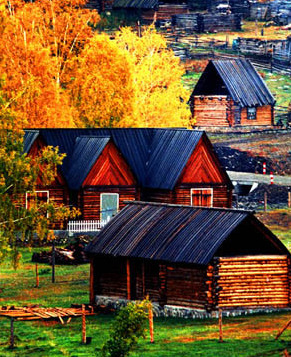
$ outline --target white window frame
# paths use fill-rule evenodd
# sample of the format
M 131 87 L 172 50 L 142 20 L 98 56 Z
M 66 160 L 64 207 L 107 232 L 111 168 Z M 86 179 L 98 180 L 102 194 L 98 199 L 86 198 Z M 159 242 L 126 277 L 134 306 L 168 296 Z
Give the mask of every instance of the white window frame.
M 38 190 L 34 191 L 30 191 L 26 192 L 26 209 L 28 209 L 28 194 L 46 193 L 47 195 L 47 203 L 48 203 L 50 198 L 49 195 L 49 191 L 47 190 Z M 48 211 L 47 213 L 47 219 L 49 216 Z
M 198 206 L 201 207 L 213 207 L 213 188 L 191 188 L 190 192 L 191 198 L 191 206 L 193 206 L 193 192 L 196 191 L 211 191 L 211 205 L 209 206 Z
M 113 196 L 113 195 L 117 196 L 117 212 L 119 212 L 119 194 L 117 193 L 108 193 L 104 192 L 100 194 L 100 219 L 102 219 L 102 210 L 103 212 L 102 203 L 102 195 L 109 195 Z

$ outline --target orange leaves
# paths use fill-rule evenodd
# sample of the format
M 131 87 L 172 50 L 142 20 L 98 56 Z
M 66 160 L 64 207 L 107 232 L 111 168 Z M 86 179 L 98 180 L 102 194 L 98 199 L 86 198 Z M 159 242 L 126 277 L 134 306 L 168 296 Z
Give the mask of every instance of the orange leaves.
M 81 51 L 84 45 L 92 35 L 92 30 L 89 24 L 98 21 L 99 16 L 96 12 L 78 7 L 84 5 L 84 1 L 52 0 L 37 1 L 28 3 L 20 0 L 12 0 L 3 15 L 3 29 L 0 33 L 0 72 L 5 74 L 3 90 L 8 98 L 10 109 L 13 109 L 22 127 L 74 127 L 73 116 L 73 109 L 69 101 L 68 93 L 64 89 L 68 82 L 74 74 L 74 69 L 69 62 Z

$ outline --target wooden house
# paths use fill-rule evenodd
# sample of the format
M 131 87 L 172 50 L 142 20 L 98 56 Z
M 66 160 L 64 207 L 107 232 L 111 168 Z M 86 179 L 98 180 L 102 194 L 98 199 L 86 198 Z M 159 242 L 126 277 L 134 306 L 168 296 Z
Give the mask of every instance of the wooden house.
M 256 218 L 253 213 L 247 211 L 138 202 L 132 202 L 110 221 L 89 244 L 86 249 L 91 261 L 90 288 L 90 303 L 94 304 L 96 296 L 106 296 L 132 300 L 141 299 L 147 296 L 154 302 L 158 302 L 161 306 L 172 305 L 215 311 L 219 308 L 230 309 L 243 308 L 290 307 L 290 255 L 288 250 L 273 233 Z
M 274 110 L 275 100 L 262 79 L 249 60 L 238 60 L 210 60 L 204 71 L 198 81 L 192 93 L 189 101 L 193 117 L 196 119 L 196 126 L 203 127 L 210 127 L 214 126 L 221 127 L 256 126 L 270 126 L 274 124 Z
M 66 206 L 69 205 L 69 187 L 67 181 L 64 176 L 60 169 L 57 170 L 57 175 L 54 180 L 50 185 L 44 185 L 42 178 L 42 173 L 43 169 L 41 167 L 39 176 L 37 178 L 36 184 L 36 188 L 34 192 L 26 192 L 24 199 L 23 197 L 25 208 L 29 208 L 37 202 L 42 202 L 46 203 L 52 201 L 57 205 L 62 205 Z M 28 154 L 32 158 L 36 157 L 40 152 L 46 145 L 43 140 L 39 140 L 39 130 L 30 130 L 25 132 L 24 141 L 24 152 Z M 58 229 L 63 228 L 63 222 L 59 221 L 60 222 L 54 222 L 54 226 L 51 228 Z
M 71 204 L 79 208 L 82 213 L 82 220 L 105 220 L 113 216 L 124 207 L 124 200 L 143 200 L 148 201 L 219 207 L 231 207 L 232 193 L 232 184 L 225 171 L 222 167 L 205 132 L 193 130 L 179 129 L 41 129 L 32 131 L 27 131 L 25 143 L 27 147 L 40 147 L 44 145 L 58 146 L 61 153 L 67 154 L 60 170 L 67 183 Z

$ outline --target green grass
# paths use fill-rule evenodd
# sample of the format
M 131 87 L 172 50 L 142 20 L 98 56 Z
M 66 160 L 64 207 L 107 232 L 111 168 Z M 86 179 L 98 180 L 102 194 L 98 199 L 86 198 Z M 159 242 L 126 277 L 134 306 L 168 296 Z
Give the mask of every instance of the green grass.
M 153 356 L 157 357 L 178 356 L 232 357 L 239 356 L 246 357 L 283 356 L 283 349 L 291 349 L 291 329 L 287 330 L 277 342 L 274 338 L 277 333 L 291 318 L 291 312 L 265 314 L 223 319 L 223 328 L 225 343 L 218 343 L 218 324 L 217 319 L 198 320 L 191 320 L 167 318 L 158 318 L 154 319 L 155 333 L 155 343 L 151 344 L 148 337 L 140 341 L 137 351 L 132 353 L 132 357 L 142 357 Z M 99 315 L 87 317 L 87 336 L 92 336 L 92 343 L 88 345 L 81 344 L 81 318 L 75 318 L 68 324 L 63 325 L 56 321 L 15 321 L 16 346 L 14 350 L 8 349 L 8 343 L 10 331 L 10 320 L 5 318 L 0 318 L 0 357 L 28 356 L 32 357 L 77 356 L 100 356 L 100 348 L 109 335 L 109 328 L 114 315 Z M 0 267 L 0 304 L 20 306 L 31 304 L 39 304 L 45 306 L 68 307 L 73 303 L 88 303 L 89 265 L 73 266 L 56 266 L 56 283 L 52 285 L 50 266 L 43 264 L 39 264 L 40 279 L 40 287 L 35 289 L 35 266 L 31 261 L 32 250 L 22 249 L 23 256 L 19 269 L 15 272 L 8 262 L 4 262 Z

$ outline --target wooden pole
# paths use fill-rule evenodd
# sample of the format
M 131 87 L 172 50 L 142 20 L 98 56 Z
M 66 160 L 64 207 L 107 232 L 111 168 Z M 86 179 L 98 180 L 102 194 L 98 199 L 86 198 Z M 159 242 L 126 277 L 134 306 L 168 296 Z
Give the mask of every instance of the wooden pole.
M 82 343 L 85 344 L 86 344 L 86 319 L 85 310 L 85 306 L 86 305 L 82 304 Z
M 40 287 L 39 286 L 39 276 L 38 269 L 38 265 L 37 262 L 35 266 L 36 278 L 36 288 Z
M 9 348 L 12 349 L 14 348 L 14 319 L 13 316 L 10 320 L 10 344 Z
M 280 337 L 285 330 L 290 326 L 291 322 L 291 320 L 289 320 L 289 321 L 280 331 L 276 336 L 275 339 L 276 340 Z
M 55 283 L 55 243 L 53 240 L 52 247 L 52 283 Z
M 264 195 L 264 210 L 266 213 L 267 209 L 267 193 L 265 190 Z
M 145 280 L 145 268 L 144 261 L 142 261 L 142 284 L 143 298 L 147 297 L 146 296 Z
M 289 187 L 288 196 L 288 208 L 291 208 L 291 191 Z
M 127 259 L 126 264 L 127 280 L 127 299 L 130 300 L 131 300 L 131 289 L 130 272 L 130 263 L 129 259 Z
M 222 321 L 222 309 L 219 309 L 219 341 L 220 343 L 224 342 L 223 339 Z
M 153 343 L 154 343 L 154 332 L 153 319 L 153 315 L 152 306 L 149 306 L 148 317 L 149 315 L 149 326 L 150 338 L 150 342 Z

